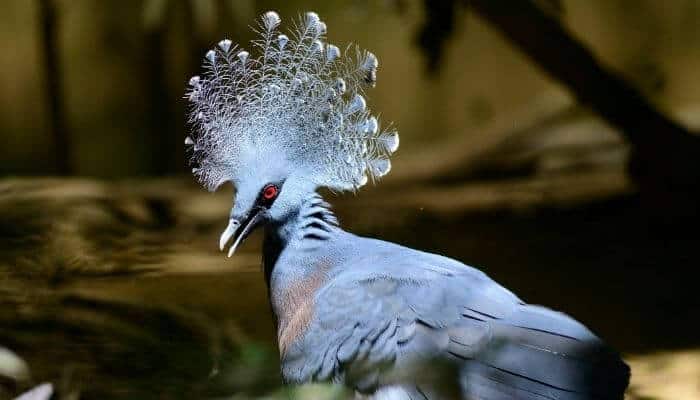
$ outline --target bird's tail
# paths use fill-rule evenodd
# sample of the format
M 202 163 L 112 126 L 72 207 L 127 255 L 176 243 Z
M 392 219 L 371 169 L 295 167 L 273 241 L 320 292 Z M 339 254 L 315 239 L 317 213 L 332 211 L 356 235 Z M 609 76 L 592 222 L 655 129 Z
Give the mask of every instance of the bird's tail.
M 549 400 L 553 399 L 580 400 L 622 400 L 629 381 L 630 369 L 617 354 L 581 324 L 564 314 L 538 306 L 522 305 L 508 318 L 489 321 L 491 333 L 488 345 L 465 364 L 461 375 L 463 387 L 468 399 L 491 400 Z

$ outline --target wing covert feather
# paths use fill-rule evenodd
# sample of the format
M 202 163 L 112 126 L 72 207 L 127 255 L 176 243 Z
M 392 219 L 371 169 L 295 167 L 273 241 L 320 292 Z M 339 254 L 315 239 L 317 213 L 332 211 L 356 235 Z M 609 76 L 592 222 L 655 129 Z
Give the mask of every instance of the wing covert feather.
M 524 303 L 513 294 L 473 268 L 443 257 L 425 257 L 421 252 L 419 257 L 394 259 L 389 266 L 386 262 L 381 269 L 362 264 L 337 276 L 316 294 L 314 316 L 307 331 L 283 357 L 283 375 L 288 382 L 328 381 L 342 382 L 365 394 L 390 385 L 403 385 L 427 393 L 435 393 L 435 386 L 420 379 L 436 378 L 426 371 L 434 369 L 439 377 L 453 377 L 461 396 L 486 400 L 509 399 L 621 399 L 628 380 L 629 370 L 619 357 L 583 325 L 564 314 Z M 438 370 L 442 364 L 450 366 L 451 370 Z

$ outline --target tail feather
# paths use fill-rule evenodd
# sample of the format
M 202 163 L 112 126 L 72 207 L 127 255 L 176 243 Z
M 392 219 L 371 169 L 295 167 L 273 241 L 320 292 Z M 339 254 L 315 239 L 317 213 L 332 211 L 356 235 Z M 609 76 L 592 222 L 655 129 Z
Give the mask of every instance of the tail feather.
M 536 306 L 523 305 L 517 307 L 512 314 L 503 318 L 482 321 L 488 325 L 490 333 L 487 341 L 479 343 L 478 348 L 462 354 L 465 361 L 462 376 L 463 385 L 470 398 L 483 400 L 518 399 L 616 400 L 623 399 L 625 390 L 629 382 L 629 368 L 620 357 L 584 326 L 564 314 Z M 468 342 L 465 338 L 451 337 L 451 341 Z M 453 330 L 452 334 L 459 334 L 460 330 Z M 473 331 L 473 327 L 462 331 Z
M 567 400 L 587 400 L 591 398 L 584 394 L 553 387 L 538 381 L 474 361 L 468 363 L 463 370 L 462 379 L 464 389 L 467 399 L 472 400 Z

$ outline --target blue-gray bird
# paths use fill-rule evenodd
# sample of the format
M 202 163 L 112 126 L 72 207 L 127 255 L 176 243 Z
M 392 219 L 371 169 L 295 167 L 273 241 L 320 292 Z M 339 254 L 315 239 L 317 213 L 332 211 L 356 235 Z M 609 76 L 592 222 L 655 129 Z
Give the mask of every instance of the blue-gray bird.
M 313 11 L 302 15 L 287 34 L 279 33 L 280 17 L 273 10 L 260 17 L 255 57 L 224 39 L 205 55 L 205 73 L 190 80 L 187 96 L 191 104 L 191 121 L 194 133 L 184 141 L 192 150 L 193 173 L 210 191 L 229 181 L 236 191 L 228 225 L 219 239 L 222 251 L 229 245 L 229 257 L 255 228 L 264 226 L 263 265 L 276 322 L 283 379 L 288 383 L 327 382 L 344 383 L 359 394 L 385 398 L 425 399 L 454 398 L 487 400 L 508 399 L 622 399 L 629 380 L 629 369 L 619 356 L 588 329 L 565 314 L 528 304 L 478 270 L 452 259 L 357 235 L 342 230 L 328 203 L 317 193 L 321 187 L 337 192 L 356 190 L 390 172 L 390 156 L 398 149 L 398 134 L 392 129 L 380 129 L 379 121 L 368 112 L 362 90 L 375 85 L 378 60 L 372 53 L 353 48 L 344 51 L 325 41 L 326 25 Z

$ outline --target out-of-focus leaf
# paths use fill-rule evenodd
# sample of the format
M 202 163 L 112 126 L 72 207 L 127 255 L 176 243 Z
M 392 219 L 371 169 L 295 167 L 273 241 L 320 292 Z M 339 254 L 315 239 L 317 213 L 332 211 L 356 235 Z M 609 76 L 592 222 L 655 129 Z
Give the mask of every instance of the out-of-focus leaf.
M 30 375 L 28 366 L 22 358 L 7 348 L 0 346 L 0 376 L 16 381 L 24 381 L 28 380 Z
M 14 400 L 49 400 L 53 393 L 53 385 L 50 383 L 44 383 L 34 388 L 29 391 L 22 394 Z

